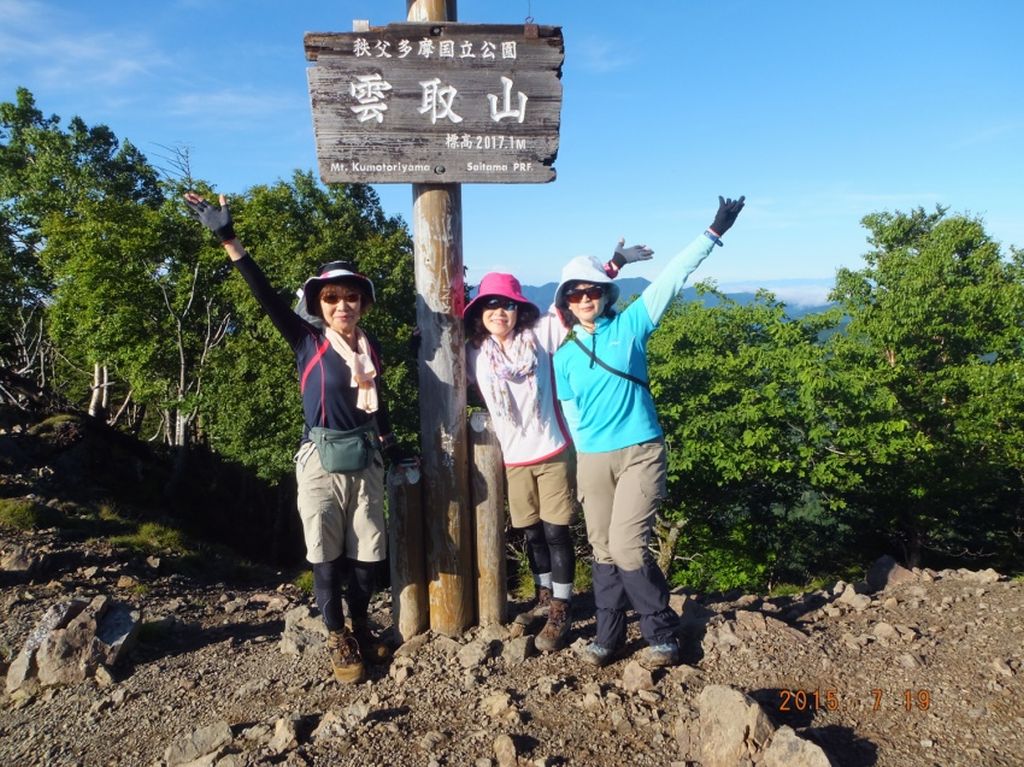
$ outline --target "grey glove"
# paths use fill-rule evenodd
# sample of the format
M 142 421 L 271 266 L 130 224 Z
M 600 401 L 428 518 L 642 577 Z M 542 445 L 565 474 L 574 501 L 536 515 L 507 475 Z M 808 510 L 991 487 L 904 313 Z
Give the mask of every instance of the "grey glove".
M 618 270 L 625 264 L 640 261 L 650 260 L 653 256 L 654 251 L 645 245 L 636 245 L 625 247 L 625 241 L 623 237 L 618 242 L 611 261 Z
M 193 216 L 217 236 L 221 243 L 236 239 L 236 235 L 233 228 L 233 222 L 224 195 L 220 196 L 221 207 L 213 206 L 200 196 L 190 192 L 185 194 L 185 201 Z

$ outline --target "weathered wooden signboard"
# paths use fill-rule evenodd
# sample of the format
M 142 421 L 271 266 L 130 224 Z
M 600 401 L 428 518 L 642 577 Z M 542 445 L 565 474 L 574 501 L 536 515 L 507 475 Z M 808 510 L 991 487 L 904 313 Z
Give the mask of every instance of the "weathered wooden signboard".
M 558 147 L 562 90 L 560 78 L 565 49 L 560 27 L 532 25 L 478 25 L 438 22 L 393 24 L 352 33 L 306 33 L 305 54 L 313 62 L 308 77 L 320 174 L 325 183 L 531 183 L 553 181 Z

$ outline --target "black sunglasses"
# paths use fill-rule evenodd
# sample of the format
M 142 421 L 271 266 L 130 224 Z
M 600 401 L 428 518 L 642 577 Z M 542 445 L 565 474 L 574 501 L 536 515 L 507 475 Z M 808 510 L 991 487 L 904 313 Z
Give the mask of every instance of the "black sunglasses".
M 503 309 L 507 311 L 516 311 L 518 308 L 518 303 L 514 300 L 496 296 L 484 299 L 483 303 L 483 307 L 488 310 Z
M 578 303 L 582 301 L 584 296 L 593 301 L 599 300 L 605 293 L 605 289 L 600 286 L 591 286 L 593 287 L 573 289 L 566 291 L 565 296 L 566 300 L 570 303 Z

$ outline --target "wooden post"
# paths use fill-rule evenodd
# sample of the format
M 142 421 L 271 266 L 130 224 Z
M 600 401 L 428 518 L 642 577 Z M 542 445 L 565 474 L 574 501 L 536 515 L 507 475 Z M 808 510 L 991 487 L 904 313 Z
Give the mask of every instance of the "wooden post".
M 403 642 L 426 630 L 429 623 L 423 536 L 422 484 L 417 470 L 394 465 L 387 474 L 387 484 L 389 507 L 389 542 L 393 624 L 395 633 Z
M 479 625 L 484 626 L 505 622 L 507 605 L 507 586 L 505 540 L 505 503 L 503 458 L 497 438 L 492 428 L 489 413 L 477 412 L 470 417 L 471 471 L 472 496 L 474 508 L 477 611 Z
M 413 224 L 417 302 L 417 322 L 421 336 L 419 359 L 419 385 L 422 457 L 425 503 L 427 563 L 431 629 L 449 635 L 459 635 L 473 622 L 471 547 L 465 412 L 466 400 L 464 341 L 461 316 L 464 305 L 461 204 L 461 187 L 456 184 L 413 184 Z M 455 0 L 407 0 L 408 21 L 456 21 Z

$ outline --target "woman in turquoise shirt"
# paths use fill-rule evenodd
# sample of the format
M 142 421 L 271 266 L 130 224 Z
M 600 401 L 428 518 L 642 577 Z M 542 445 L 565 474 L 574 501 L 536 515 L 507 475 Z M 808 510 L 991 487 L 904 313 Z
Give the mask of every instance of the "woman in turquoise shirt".
M 649 554 L 648 545 L 659 502 L 665 495 L 666 457 L 662 431 L 647 382 L 647 343 L 657 324 L 688 278 L 733 224 L 745 201 L 719 198 L 719 209 L 711 226 L 669 262 L 664 270 L 624 312 L 616 313 L 617 288 L 591 258 L 576 258 L 564 268 L 554 302 L 575 325 L 567 341 L 557 350 L 554 362 L 557 389 L 578 454 L 577 481 L 593 555 L 593 583 L 597 616 L 597 637 L 584 651 L 584 660 L 603 667 L 625 643 L 625 611 L 631 605 L 639 615 L 640 630 L 648 644 L 644 660 L 650 666 L 674 665 L 680 660 L 676 634 L 678 618 L 668 606 L 668 586 L 664 575 Z

